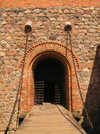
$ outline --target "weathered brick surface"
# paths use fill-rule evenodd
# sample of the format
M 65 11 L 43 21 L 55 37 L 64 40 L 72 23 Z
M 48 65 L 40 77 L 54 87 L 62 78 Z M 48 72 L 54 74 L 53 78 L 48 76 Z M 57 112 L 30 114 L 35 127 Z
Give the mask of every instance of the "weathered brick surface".
M 98 122 L 99 113 L 100 105 L 100 101 L 99 97 L 100 93 L 99 89 L 100 85 L 99 84 L 100 80 L 99 63 L 97 47 L 100 43 L 100 8 L 95 6 L 99 6 L 99 1 L 93 1 L 89 2 L 85 1 L 86 6 L 94 5 L 94 7 L 83 7 L 85 2 L 81 1 L 81 5 L 77 2 L 73 3 L 73 6 L 81 6 L 79 7 L 68 7 L 68 5 L 61 7 L 62 3 L 56 2 L 57 6 L 53 7 L 47 4 L 47 2 L 42 2 L 41 6 L 49 6 L 44 8 L 39 6 L 40 2 L 39 4 L 38 0 L 34 8 L 29 1 L 28 5 L 25 0 L 18 4 L 19 1 L 13 3 L 6 0 L 1 2 L 0 15 L 0 101 L 1 99 L 0 108 L 0 131 L 5 129 L 7 125 L 14 103 L 17 91 L 17 88 L 19 83 L 19 79 L 21 71 L 21 66 L 26 40 L 26 35 L 24 32 L 24 28 L 26 21 L 31 20 L 33 23 L 33 28 L 31 33 L 29 33 L 28 44 L 28 49 L 26 59 L 25 69 L 22 89 L 21 112 L 30 111 L 33 105 L 33 99 L 34 85 L 32 71 L 30 64 L 33 58 L 41 53 L 41 52 L 49 50 L 57 52 L 63 56 L 61 58 L 59 55 L 59 61 L 63 57 L 65 57 L 69 62 L 68 66 L 71 67 L 71 71 L 69 68 L 69 75 L 72 74 L 72 82 L 73 83 L 69 82 L 69 86 L 69 90 L 66 95 L 67 97 L 67 105 L 69 109 L 76 113 L 80 111 L 82 114 L 82 106 L 80 97 L 75 76 L 75 72 L 73 66 L 72 58 L 70 55 L 70 46 L 68 40 L 66 40 L 66 33 L 64 30 L 64 25 L 65 21 L 71 21 L 72 25 L 71 37 L 73 50 L 75 58 L 75 63 L 77 70 L 79 80 L 83 98 L 86 104 L 90 117 L 92 117 L 93 125 L 97 127 L 99 126 L 100 122 Z M 13 118 L 13 122 L 10 127 L 12 129 L 16 129 L 16 113 Z M 67 42 L 68 52 L 66 56 L 65 48 Z M 66 1 L 63 0 L 63 4 L 66 4 Z M 63 64 L 67 61 L 62 60 Z M 72 87 L 72 97 L 71 94 L 71 85 Z M 2 8 L 4 7 L 10 7 L 8 8 Z M 15 111 L 17 113 L 17 107 Z M 31 7 L 26 7 L 26 5 L 29 6 Z M 70 81 L 71 78 L 69 77 L 69 81 Z M 34 64 L 36 63 L 32 62 Z
M 15 0 L 17 1 L 13 0 L 12 1 L 10 0 L 3 0 L 3 1 L 1 0 L 0 5 L 2 7 L 34 7 L 32 6 L 39 7 L 47 7 L 58 6 L 62 7 L 60 6 L 64 6 L 69 7 L 70 6 L 74 7 L 72 6 L 76 7 L 74 6 L 81 7 L 88 7 L 93 6 L 98 7 L 100 6 L 100 2 L 99 0 L 93 1 L 95 0 L 50 0 L 48 3 L 48 0 L 37 0 L 31 1 L 33 0 L 26 1 L 28 0 L 23 0 L 19 1 L 21 0 Z

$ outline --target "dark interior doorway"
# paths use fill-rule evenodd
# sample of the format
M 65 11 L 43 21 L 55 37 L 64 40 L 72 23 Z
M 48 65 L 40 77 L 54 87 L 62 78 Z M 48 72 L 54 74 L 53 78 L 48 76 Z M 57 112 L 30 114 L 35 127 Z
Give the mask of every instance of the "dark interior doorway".
M 38 63 L 35 68 L 34 73 L 35 92 L 34 100 L 35 104 L 42 104 L 44 102 L 49 102 L 51 103 L 64 104 L 65 106 L 66 102 L 66 92 L 64 88 L 65 87 L 64 83 L 65 85 L 65 71 L 64 67 L 61 62 L 56 59 L 52 58 L 46 58 L 42 60 L 38 62 Z
M 54 103 L 55 95 L 55 81 L 45 81 L 44 94 L 44 102 L 49 102 Z

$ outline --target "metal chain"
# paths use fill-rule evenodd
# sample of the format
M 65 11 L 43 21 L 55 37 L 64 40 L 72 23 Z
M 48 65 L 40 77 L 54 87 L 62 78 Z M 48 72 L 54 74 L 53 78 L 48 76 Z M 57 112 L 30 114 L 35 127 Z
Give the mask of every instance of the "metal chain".
M 88 122 L 89 120 L 89 124 L 91 127 L 92 130 L 94 128 L 89 116 L 87 111 L 86 107 L 84 107 L 85 113 L 87 117 Z
M 78 78 L 76 69 L 74 60 L 74 56 L 72 52 L 71 38 L 71 36 L 69 30 L 68 31 L 68 32 L 70 44 L 72 56 L 74 68 L 76 76 L 76 78 L 77 82 L 80 95 L 82 102 L 83 107 L 85 111 L 86 117 L 87 115 L 87 119 L 89 123 L 89 124 L 91 127 L 92 130 L 94 128 L 89 116 L 86 108 L 84 102 L 80 88 L 80 86 Z
M 55 104 L 55 105 L 59 111 L 63 116 L 63 117 L 69 121 L 80 133 L 81 131 L 81 134 L 84 134 L 80 128 L 75 124 L 65 115 L 63 113 L 56 103 Z
M 28 32 L 27 30 L 26 44 L 24 54 L 22 65 L 22 70 L 21 74 L 18 88 L 16 97 L 13 109 L 10 117 L 9 122 L 6 129 L 4 134 L 7 134 L 8 131 L 13 117 L 17 103 L 18 102 L 19 104 L 17 105 L 20 107 L 20 98 L 19 99 L 19 103 L 18 101 L 19 92 L 20 92 L 20 96 L 21 96 L 21 91 L 23 78 L 24 67 L 25 65 L 25 60 L 27 47 L 28 36 Z M 18 110 L 20 110 L 20 108 L 18 108 Z M 19 111 L 18 111 L 18 112 L 19 112 Z

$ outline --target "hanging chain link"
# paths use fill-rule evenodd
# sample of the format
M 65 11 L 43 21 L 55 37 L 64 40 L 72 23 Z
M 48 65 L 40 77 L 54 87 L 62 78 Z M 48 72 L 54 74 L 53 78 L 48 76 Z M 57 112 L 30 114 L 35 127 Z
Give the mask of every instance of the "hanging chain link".
M 22 70 L 21 74 L 18 88 L 16 97 L 15 101 L 12 112 L 10 117 L 9 122 L 6 129 L 4 134 L 7 134 L 8 131 L 12 120 L 13 116 L 15 112 L 15 110 L 17 103 L 18 102 L 18 112 L 17 116 L 17 118 L 19 113 L 20 107 L 20 102 L 21 96 L 21 92 L 23 77 L 23 75 L 25 63 L 26 52 L 27 48 L 28 36 L 28 30 L 27 32 L 26 43 L 25 48 L 23 60 L 22 65 Z M 18 96 L 19 98 L 19 102 L 18 100 Z M 20 96 L 19 96 L 19 95 L 20 95 Z
M 85 111 L 86 117 L 87 115 L 87 119 L 89 123 L 89 124 L 91 127 L 92 130 L 94 128 L 89 116 L 86 108 L 84 102 L 81 91 L 79 82 L 76 69 L 74 60 L 74 56 L 72 50 L 71 40 L 71 36 L 69 30 L 68 31 L 69 41 L 71 49 L 72 56 L 74 68 L 76 76 L 76 78 L 77 82 L 80 95 L 82 102 L 83 107 Z
M 87 117 L 87 119 L 89 123 L 89 124 L 91 127 L 92 130 L 94 128 L 89 116 L 87 111 L 86 107 L 84 107 L 85 113 Z

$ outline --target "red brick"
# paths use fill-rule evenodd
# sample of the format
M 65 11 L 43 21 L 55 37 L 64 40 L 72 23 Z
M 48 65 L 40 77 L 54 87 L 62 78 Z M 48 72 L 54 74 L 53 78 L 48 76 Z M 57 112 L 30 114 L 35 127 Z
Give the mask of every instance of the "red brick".
M 44 7 L 59 6 L 64 6 L 69 7 L 69 6 L 84 7 L 88 7 L 92 6 L 99 7 L 100 5 L 100 0 L 95 0 L 97 1 L 91 0 L 87 0 L 89 1 L 83 0 L 77 0 L 76 2 L 76 0 L 72 2 L 71 0 L 65 0 L 67 1 L 63 0 L 59 0 L 55 1 L 57 0 L 49 1 L 48 3 L 48 0 L 41 0 L 41 3 L 40 0 L 36 0 L 32 1 L 31 0 L 27 1 L 28 0 L 23 0 L 19 1 L 21 0 L 14 1 L 14 2 L 10 0 L 9 2 L 6 0 L 2 0 L 4 1 L 0 2 L 0 7 L 33 7 L 33 5 L 36 7 L 42 7 L 46 6 Z
M 2 124 L 5 122 L 1 121 L 1 125 Z
M 98 15 L 100 15 L 100 9 L 98 12 Z
M 0 74 L 6 74 L 6 70 L 2 70 L 1 72 L 0 70 Z
M 91 14 L 91 10 L 86 10 L 85 9 L 84 14 Z

